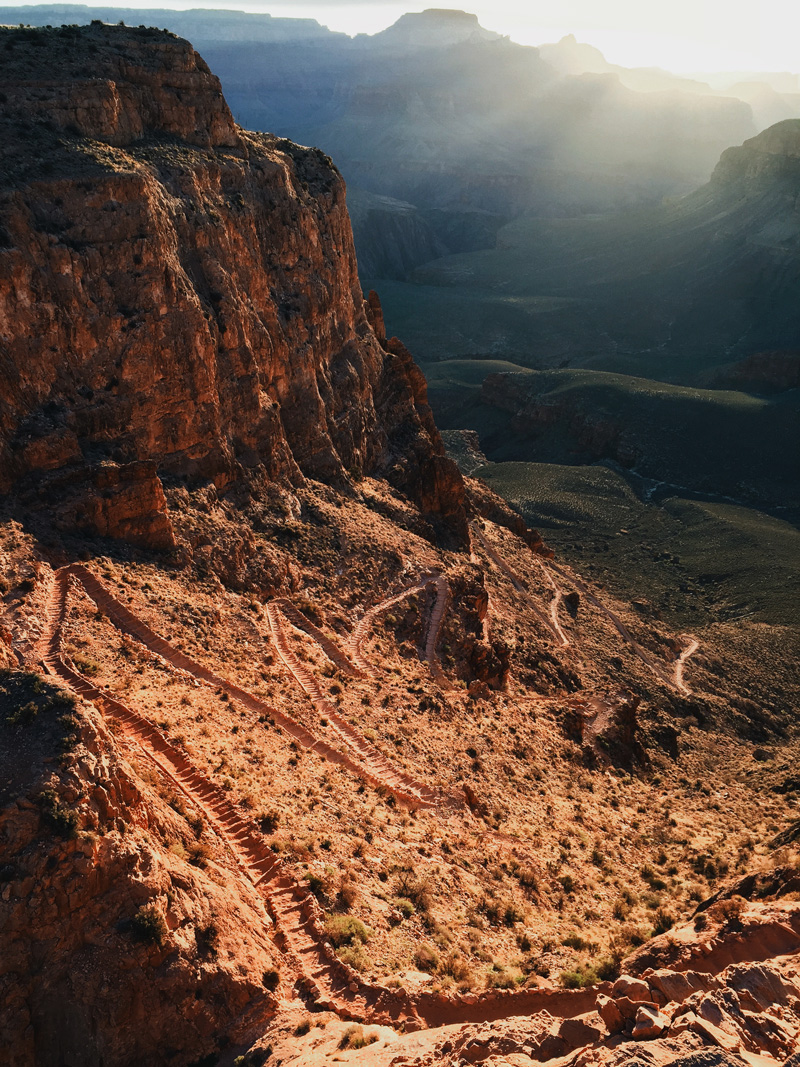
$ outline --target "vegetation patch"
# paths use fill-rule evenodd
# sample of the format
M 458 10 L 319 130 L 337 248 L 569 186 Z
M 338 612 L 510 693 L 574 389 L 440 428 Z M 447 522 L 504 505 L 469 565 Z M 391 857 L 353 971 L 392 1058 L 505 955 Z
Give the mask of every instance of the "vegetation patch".
M 130 932 L 134 939 L 142 943 L 162 945 L 168 932 L 165 920 L 162 914 L 155 905 L 142 905 L 130 921 Z

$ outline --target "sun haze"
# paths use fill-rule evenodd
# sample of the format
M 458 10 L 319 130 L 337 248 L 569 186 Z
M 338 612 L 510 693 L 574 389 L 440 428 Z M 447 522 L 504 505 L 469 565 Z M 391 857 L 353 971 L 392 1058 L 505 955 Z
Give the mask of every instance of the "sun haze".
M 603 50 L 610 61 L 629 66 L 657 65 L 682 72 L 701 69 L 795 70 L 797 66 L 795 42 L 800 31 L 800 9 L 781 0 L 765 0 L 758 8 L 717 0 L 674 0 L 643 4 L 633 0 L 610 0 L 602 6 L 588 0 L 564 0 L 556 5 L 531 4 L 522 0 L 501 0 L 491 3 L 478 0 L 469 4 L 437 4 L 444 8 L 464 8 L 477 14 L 485 27 L 507 34 L 520 43 L 537 45 L 571 33 Z M 325 3 L 290 2 L 247 6 L 252 10 L 266 10 L 276 15 L 315 18 L 332 28 L 350 33 L 379 31 L 408 10 L 423 10 L 427 5 L 329 0 Z

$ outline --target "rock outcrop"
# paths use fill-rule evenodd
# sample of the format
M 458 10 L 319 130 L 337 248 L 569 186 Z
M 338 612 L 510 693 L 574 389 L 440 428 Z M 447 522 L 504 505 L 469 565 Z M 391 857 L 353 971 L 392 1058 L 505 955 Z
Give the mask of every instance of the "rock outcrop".
M 0 821 L 0 924 L 4 935 L 0 972 L 0 1030 L 3 1040 L 3 1062 L 11 1067 L 49 1066 L 67 1062 L 82 1067 L 102 1062 L 124 1065 L 171 1062 L 179 1049 L 186 1060 L 199 1058 L 223 1032 L 238 1035 L 275 1014 L 276 996 L 265 987 L 262 975 L 274 969 L 276 953 L 271 937 L 271 921 L 257 892 L 244 884 L 202 818 L 145 759 L 134 769 L 94 708 L 76 703 L 63 691 L 30 675 L 0 676 L 0 704 L 8 711 L 18 698 L 39 701 L 39 714 L 20 731 L 4 719 Z M 71 725 L 64 733 L 64 711 Z
M 422 469 L 420 506 L 464 540 L 463 490 L 428 414 L 416 409 L 419 387 L 412 359 L 385 353 L 367 321 L 358 280 L 343 181 L 324 153 L 236 127 L 215 78 L 189 44 L 165 32 L 96 25 L 81 29 L 3 31 L 4 52 L 0 222 L 0 492 L 37 488 L 51 506 L 65 495 L 71 500 L 61 524 L 165 547 L 173 539 L 159 496 L 158 477 L 228 487 L 232 482 L 298 484 L 304 477 L 341 482 L 354 475 L 402 470 L 401 485 L 414 498 L 417 468 Z M 399 396 L 403 403 L 380 407 L 380 398 Z M 439 484 L 449 487 L 443 509 L 437 495 Z M 124 503 L 107 503 L 121 488 Z

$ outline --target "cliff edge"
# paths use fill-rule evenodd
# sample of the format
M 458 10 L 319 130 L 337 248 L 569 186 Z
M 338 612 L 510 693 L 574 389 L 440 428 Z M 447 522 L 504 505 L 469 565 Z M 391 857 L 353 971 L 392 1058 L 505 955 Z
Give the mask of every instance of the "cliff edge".
M 240 481 L 252 490 L 268 482 L 297 485 L 305 478 L 341 483 L 364 474 L 384 476 L 413 498 L 445 539 L 466 542 L 463 484 L 429 417 L 417 410 L 414 366 L 384 350 L 370 326 L 358 280 L 343 180 L 323 152 L 237 127 L 215 78 L 189 44 L 163 31 L 96 25 L 80 28 L 0 30 L 3 52 L 0 172 L 0 493 L 21 492 L 27 502 L 45 500 L 61 526 L 167 548 L 176 540 L 165 509 L 162 478 L 223 488 Z

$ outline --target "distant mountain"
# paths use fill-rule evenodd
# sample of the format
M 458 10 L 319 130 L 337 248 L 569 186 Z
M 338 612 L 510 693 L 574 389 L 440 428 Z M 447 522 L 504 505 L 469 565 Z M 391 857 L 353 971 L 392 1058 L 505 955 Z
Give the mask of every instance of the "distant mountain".
M 409 287 L 382 287 L 387 322 L 426 359 L 481 353 L 533 366 L 580 365 L 701 384 L 731 365 L 762 352 L 775 355 L 800 350 L 800 218 L 796 207 L 800 185 L 800 120 L 787 120 L 723 153 L 710 181 L 691 195 L 619 217 L 558 220 L 522 218 L 500 230 L 495 248 L 446 258 L 417 269 Z
M 308 42 L 340 38 L 347 39 L 347 35 L 332 32 L 311 19 L 277 18 L 268 14 L 200 8 L 181 11 L 168 9 L 147 8 L 100 7 L 75 4 L 49 4 L 0 8 L 0 24 L 37 26 L 71 24 L 85 25 L 94 20 L 109 23 L 123 22 L 131 26 L 140 24 L 165 28 L 189 39 L 195 44 L 210 42 L 274 43 L 292 41 Z
M 405 48 L 449 47 L 468 41 L 494 41 L 502 39 L 502 35 L 485 29 L 479 23 L 478 16 L 462 11 L 447 9 L 428 9 L 422 12 L 407 13 L 391 26 L 369 38 L 372 43 L 381 46 Z M 359 35 L 364 39 L 368 35 Z
M 629 68 L 609 63 L 601 51 L 592 45 L 578 42 L 574 35 L 567 35 L 555 44 L 539 45 L 539 52 L 543 59 L 561 73 L 566 75 L 597 74 L 616 74 L 625 87 L 638 92 L 685 91 L 706 94 L 711 93 L 711 86 L 702 81 L 679 76 L 659 68 Z
M 567 35 L 555 44 L 547 44 L 539 47 L 540 55 L 554 68 L 564 75 L 598 74 L 615 74 L 626 87 L 638 92 L 650 92 L 677 91 L 739 99 L 751 107 L 757 129 L 762 130 L 786 118 L 800 117 L 800 75 L 786 73 L 731 72 L 726 74 L 703 74 L 681 77 L 659 68 L 627 68 L 609 63 L 599 49 L 585 43 L 578 42 L 574 35 Z
M 615 69 L 606 67 L 596 76 L 564 74 L 539 51 L 483 29 L 474 15 L 433 9 L 404 16 L 380 34 L 289 46 L 204 46 L 205 56 L 222 81 L 235 113 L 246 123 L 319 145 L 332 155 L 348 179 L 373 192 L 427 207 L 489 211 L 507 219 L 525 211 L 557 215 L 614 210 L 629 202 L 644 203 L 689 190 L 706 179 L 723 148 L 755 132 L 749 106 L 734 100 L 705 99 L 682 92 L 683 82 L 663 74 L 664 92 L 646 95 L 627 87 Z
M 351 37 L 331 32 L 310 20 L 281 19 L 238 12 L 195 10 L 185 12 L 53 5 L 0 9 L 0 20 L 12 23 L 86 22 L 93 18 L 165 26 L 202 47 L 204 57 L 219 78 L 238 122 L 323 148 L 336 162 L 349 184 L 425 211 L 436 240 L 453 252 L 492 245 L 498 227 L 524 213 L 554 217 L 615 212 L 634 204 L 656 203 L 664 196 L 687 192 L 707 179 L 722 149 L 755 133 L 750 106 L 739 101 L 685 93 L 683 81 L 661 72 L 623 72 L 571 38 L 541 53 L 482 27 L 473 13 L 435 9 L 407 14 L 381 33 Z M 630 86 L 637 79 L 655 79 L 662 91 L 642 93 Z M 570 53 L 594 56 L 585 75 Z M 366 239 L 373 249 L 378 238 L 374 233 Z

